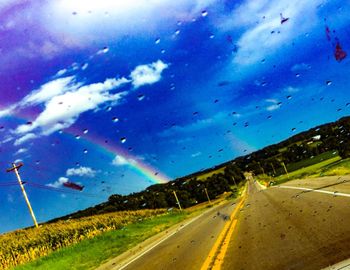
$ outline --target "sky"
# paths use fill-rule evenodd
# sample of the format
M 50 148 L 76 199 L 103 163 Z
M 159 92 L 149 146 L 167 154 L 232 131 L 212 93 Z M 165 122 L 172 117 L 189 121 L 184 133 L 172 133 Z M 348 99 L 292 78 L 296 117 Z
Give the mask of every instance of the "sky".
M 6 173 L 13 163 L 23 162 L 20 173 L 37 219 L 41 222 L 85 208 L 107 200 L 110 195 L 137 192 L 152 184 L 161 183 L 219 164 L 277 142 L 317 125 L 333 121 L 350 114 L 349 80 L 350 26 L 350 5 L 343 1 L 307 0 L 248 0 L 244 1 L 184 0 L 131 0 L 127 1 L 101 0 L 15 1 L 1 0 L 0 5 L 0 135 L 0 233 L 33 225 L 14 173 Z M 71 190 L 63 185 L 69 181 L 84 186 L 82 191 Z

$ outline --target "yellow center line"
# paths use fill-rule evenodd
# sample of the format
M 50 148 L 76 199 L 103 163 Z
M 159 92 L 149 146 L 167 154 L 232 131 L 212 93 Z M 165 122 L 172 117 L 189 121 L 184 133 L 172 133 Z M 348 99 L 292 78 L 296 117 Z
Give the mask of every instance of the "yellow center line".
M 200 270 L 216 269 L 216 270 L 220 269 L 223 259 L 227 250 L 229 240 L 232 235 L 234 229 L 238 219 L 234 219 L 238 212 L 242 207 L 244 202 L 245 196 L 245 194 L 242 199 L 236 207 L 230 217 L 231 222 L 226 223 L 223 229 L 219 235 L 207 257 Z M 214 262 L 214 265 L 212 269 L 211 266 L 213 265 Z M 216 253 L 217 254 L 219 255 L 215 257 Z

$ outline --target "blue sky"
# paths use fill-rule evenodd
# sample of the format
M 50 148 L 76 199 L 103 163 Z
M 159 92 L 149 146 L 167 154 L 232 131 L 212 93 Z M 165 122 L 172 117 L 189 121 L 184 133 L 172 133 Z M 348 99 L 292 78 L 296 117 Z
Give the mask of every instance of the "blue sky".
M 162 175 L 163 180 L 176 178 L 226 161 L 279 141 L 316 125 L 332 121 L 350 113 L 348 83 L 350 40 L 349 23 L 350 7 L 341 1 L 306 0 L 302 1 L 217 1 L 207 0 L 185 1 L 152 0 L 108 1 L 110 0 L 62 1 L 1 1 L 0 6 L 0 84 L 0 150 L 0 184 L 16 181 L 15 176 L 4 171 L 15 161 L 25 163 L 21 171 L 23 180 L 37 184 L 25 186 L 39 222 L 102 202 L 115 193 L 126 194 L 140 190 L 155 182 L 152 176 Z M 0 186 L 0 210 L 7 214 L 0 217 L 0 232 L 26 227 L 32 224 L 18 185 Z M 74 193 L 61 185 L 68 180 L 85 186 L 84 191 Z M 134 168 L 147 167 L 148 176 Z M 337 45 L 339 58 L 335 57 Z

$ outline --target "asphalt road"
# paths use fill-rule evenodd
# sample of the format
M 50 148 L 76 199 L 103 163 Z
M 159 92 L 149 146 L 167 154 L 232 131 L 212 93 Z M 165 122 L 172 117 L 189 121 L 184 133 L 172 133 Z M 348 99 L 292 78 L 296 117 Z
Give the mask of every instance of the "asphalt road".
M 175 270 L 195 270 L 200 269 L 220 233 L 227 222 L 229 222 L 228 218 L 230 214 L 234 209 L 237 203 L 230 201 L 222 205 L 216 207 L 203 215 L 195 221 L 176 233 L 135 261 L 122 269 L 129 270 L 162 270 L 160 269 Z M 111 269 L 121 269 L 121 267 L 117 266 Z
M 179 270 L 201 269 L 208 256 L 218 242 L 218 237 L 223 234 L 223 228 L 231 227 L 217 251 L 220 266 L 213 269 L 235 270 L 246 269 L 263 270 L 322 269 L 350 258 L 350 177 L 328 177 L 326 178 L 291 181 L 280 186 L 261 190 L 258 184 L 249 180 L 246 196 L 241 208 L 230 202 L 208 212 L 163 241 L 125 267 L 116 266 L 109 269 L 146 270 L 174 269 Z M 350 263 L 343 263 L 341 268 L 336 266 L 330 269 L 350 269 Z M 231 221 L 224 218 L 233 212 L 237 213 Z
M 291 181 L 283 185 L 294 188 L 274 187 L 259 192 L 254 183 L 250 181 L 248 196 L 243 209 L 240 213 L 236 229 L 232 237 L 221 269 L 248 269 L 280 270 L 287 269 L 321 269 L 346 259 L 350 258 L 350 198 L 345 196 L 350 193 L 350 177 L 329 177 L 320 179 Z M 321 193 L 321 191 L 329 191 L 329 193 Z M 337 195 L 345 192 L 344 196 Z M 305 188 L 307 189 L 293 189 L 295 188 Z

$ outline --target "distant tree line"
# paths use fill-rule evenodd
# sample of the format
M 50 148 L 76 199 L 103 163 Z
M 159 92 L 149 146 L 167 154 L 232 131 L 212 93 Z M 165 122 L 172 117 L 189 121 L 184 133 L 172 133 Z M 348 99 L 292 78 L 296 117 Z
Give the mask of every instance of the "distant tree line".
M 146 209 L 169 208 L 177 208 L 178 206 L 173 191 L 175 191 L 182 207 L 186 208 L 208 200 L 205 193 L 205 188 L 207 189 L 210 199 L 214 199 L 225 192 L 236 192 L 237 190 L 235 185 L 237 185 L 246 179 L 242 171 L 236 164 L 230 164 L 225 169 L 224 173 L 215 174 L 204 180 L 197 180 L 197 178 L 180 178 L 164 184 L 158 184 L 150 186 L 145 190 L 127 195 L 123 195 L 115 194 L 110 196 L 107 202 L 102 203 L 63 217 L 49 221 L 52 222 L 64 219 L 73 218 L 77 218 L 116 211 Z
M 331 152 L 337 151 L 341 158 L 346 158 L 350 157 L 350 117 L 343 117 L 337 121 L 330 123 L 318 126 L 307 131 L 295 135 L 279 143 L 269 146 L 245 156 L 236 158 L 234 161 L 237 166 L 245 171 L 251 171 L 255 174 L 259 174 L 263 173 L 273 175 L 284 173 L 282 162 L 286 165 L 315 157 L 323 153 L 333 151 Z

